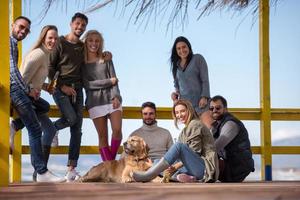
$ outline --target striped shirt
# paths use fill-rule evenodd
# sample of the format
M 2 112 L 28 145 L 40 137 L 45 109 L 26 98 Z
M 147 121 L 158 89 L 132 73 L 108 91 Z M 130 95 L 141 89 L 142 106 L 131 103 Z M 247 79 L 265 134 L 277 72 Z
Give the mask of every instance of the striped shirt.
M 25 84 L 18 68 L 18 49 L 17 44 L 18 42 L 11 34 L 10 39 L 10 83 L 11 85 L 14 84 L 21 89 L 25 91 L 25 93 L 29 93 L 30 89 L 28 85 Z

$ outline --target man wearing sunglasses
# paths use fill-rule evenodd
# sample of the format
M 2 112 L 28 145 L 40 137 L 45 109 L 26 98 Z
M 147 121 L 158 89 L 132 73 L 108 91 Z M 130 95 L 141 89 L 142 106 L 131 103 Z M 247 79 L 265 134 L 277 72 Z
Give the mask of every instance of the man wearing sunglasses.
M 251 147 L 249 138 L 248 133 L 243 123 L 238 119 L 228 112 L 227 107 L 227 102 L 225 98 L 218 95 L 213 97 L 210 101 L 209 108 L 211 116 L 214 121 L 211 130 L 214 137 L 220 163 L 220 171 L 219 180 L 222 182 L 242 182 L 249 174 L 249 173 L 254 171 L 254 161 L 252 157 Z

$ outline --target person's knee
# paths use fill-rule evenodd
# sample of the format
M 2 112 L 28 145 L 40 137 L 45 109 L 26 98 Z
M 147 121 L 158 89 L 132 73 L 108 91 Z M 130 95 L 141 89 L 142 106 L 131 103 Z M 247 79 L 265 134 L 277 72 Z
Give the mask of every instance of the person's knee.
M 31 138 L 33 139 L 37 138 L 41 138 L 42 134 L 42 130 L 40 125 L 38 121 L 34 120 L 34 121 L 29 122 L 31 123 L 25 124 L 25 125 L 29 133 Z
M 69 126 L 74 126 L 78 121 L 78 117 L 75 115 L 69 115 L 69 116 L 65 118 Z
M 179 142 L 175 143 L 174 145 L 176 149 L 181 149 L 185 147 L 187 145 Z

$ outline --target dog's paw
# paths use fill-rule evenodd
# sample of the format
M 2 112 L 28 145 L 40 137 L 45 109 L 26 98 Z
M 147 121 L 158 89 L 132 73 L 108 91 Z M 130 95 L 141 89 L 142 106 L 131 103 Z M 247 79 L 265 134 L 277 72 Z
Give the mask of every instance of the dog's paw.
M 122 177 L 122 178 L 121 182 L 124 183 L 128 183 L 135 182 L 131 177 Z
M 163 178 L 161 179 L 161 183 L 169 183 L 170 182 L 171 174 L 169 171 L 165 170 L 163 174 Z
M 162 183 L 162 178 L 161 178 L 158 176 L 151 180 L 152 183 Z

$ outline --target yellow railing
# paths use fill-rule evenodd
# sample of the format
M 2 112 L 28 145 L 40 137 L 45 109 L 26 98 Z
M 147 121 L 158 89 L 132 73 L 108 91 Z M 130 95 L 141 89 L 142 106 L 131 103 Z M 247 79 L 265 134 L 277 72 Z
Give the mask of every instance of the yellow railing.
M 15 164 L 12 170 L 12 182 L 20 182 L 21 176 L 21 154 L 30 154 L 29 146 L 21 146 L 21 140 L 21 136 L 15 140 L 17 146 L 16 147 L 16 151 L 14 152 L 12 161 L 17 164 Z M 300 109 L 271 109 L 271 120 L 290 121 L 300 121 Z M 260 109 L 256 108 L 232 108 L 228 110 L 241 120 L 253 120 L 257 121 L 261 120 L 261 113 Z M 300 155 L 300 146 L 271 146 L 271 155 L 278 154 L 296 154 Z M 123 107 L 123 119 L 140 119 L 140 107 Z M 157 110 L 157 119 L 165 119 L 172 120 L 171 108 L 165 107 L 158 107 Z M 98 154 L 98 146 L 81 146 L 80 154 Z M 68 146 L 60 146 L 51 149 L 51 154 L 68 154 Z M 49 117 L 60 117 L 60 112 L 56 106 L 51 106 L 51 110 L 49 113 Z M 254 154 L 262 154 L 263 147 L 259 146 L 252 146 L 252 150 Z M 84 114 L 84 118 L 89 117 L 87 112 L 85 109 Z M 118 152 L 121 153 L 122 149 L 121 147 Z

